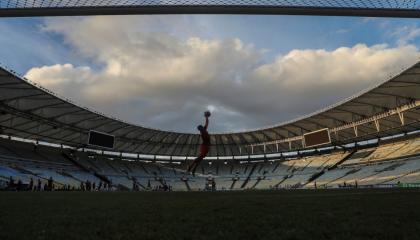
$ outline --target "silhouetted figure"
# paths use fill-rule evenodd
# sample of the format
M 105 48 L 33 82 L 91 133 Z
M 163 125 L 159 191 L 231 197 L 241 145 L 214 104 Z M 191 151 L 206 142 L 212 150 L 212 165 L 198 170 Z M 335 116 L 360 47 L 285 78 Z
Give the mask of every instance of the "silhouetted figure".
M 39 178 L 37 184 L 37 189 L 35 190 L 40 191 L 41 191 L 41 181 Z
M 132 186 L 132 190 L 134 191 L 138 190 L 136 188 L 136 183 L 133 179 L 132 183 L 133 181 Z
M 192 164 L 188 166 L 187 172 L 192 172 L 193 175 L 195 175 L 196 168 L 207 155 L 210 149 L 210 136 L 207 130 L 209 122 L 210 113 L 211 112 L 207 111 L 204 113 L 205 119 L 205 126 L 200 125 L 196 128 L 200 131 L 200 134 L 202 139 L 202 143 L 200 149 L 200 155 L 194 160 Z
M 152 189 L 151 182 L 149 178 L 148 180 L 147 187 L 149 190 Z
M 12 176 L 10 176 L 9 179 L 8 185 L 9 189 L 11 189 L 15 187 L 14 180 Z
M 33 179 L 31 176 L 29 186 L 28 185 L 28 190 L 31 191 L 33 190 L 34 182 L 33 183 Z
M 19 178 L 17 184 L 17 191 L 21 191 L 22 189 L 22 182 Z
M 91 188 L 90 182 L 88 179 L 85 184 L 85 189 L 86 191 L 90 191 L 90 186 Z
M 53 189 L 53 179 L 51 176 L 48 180 L 48 191 L 52 191 Z

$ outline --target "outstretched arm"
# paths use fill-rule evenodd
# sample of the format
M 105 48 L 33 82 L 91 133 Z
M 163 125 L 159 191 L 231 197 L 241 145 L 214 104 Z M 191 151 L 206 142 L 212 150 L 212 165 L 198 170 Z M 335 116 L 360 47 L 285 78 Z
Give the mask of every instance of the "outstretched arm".
M 209 122 L 209 118 L 208 120 L 209 117 L 205 117 L 206 121 L 205 119 L 205 124 L 204 128 L 207 130 Z

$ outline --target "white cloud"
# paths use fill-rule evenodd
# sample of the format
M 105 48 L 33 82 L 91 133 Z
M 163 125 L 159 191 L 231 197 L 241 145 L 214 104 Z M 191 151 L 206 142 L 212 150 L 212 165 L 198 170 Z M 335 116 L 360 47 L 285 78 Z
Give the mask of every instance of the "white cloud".
M 81 83 L 85 84 L 93 78 L 90 67 L 75 67 L 71 64 L 65 64 L 61 65 L 57 63 L 56 65 L 40 67 L 41 68 L 33 68 L 28 71 L 26 75 L 32 79 L 37 79 L 40 84 L 51 87 L 55 88 L 60 87 L 64 84 L 72 83 Z
M 405 26 L 397 28 L 391 33 L 391 36 L 393 36 L 397 38 L 397 44 L 401 46 L 402 46 L 406 45 L 410 43 L 414 40 L 420 37 L 420 28 L 416 26 L 412 25 L 410 26 Z
M 389 73 L 414 63 L 419 55 L 419 51 L 415 46 L 403 45 L 393 48 L 386 45 L 367 46 L 363 44 L 328 51 L 323 49 L 294 50 L 277 58 L 272 62 L 264 62 L 263 51 L 238 39 L 210 40 L 194 37 L 185 39 L 170 33 L 170 30 L 155 31 L 156 23 L 147 18 L 134 18 L 124 17 L 114 18 L 91 17 L 60 20 L 52 19 L 47 21 L 42 30 L 62 35 L 67 43 L 75 48 L 81 56 L 90 58 L 101 66 L 99 69 L 88 67 L 76 67 L 70 64 L 47 66 L 32 69 L 27 73 L 26 77 L 66 96 L 78 100 L 87 105 L 142 125 L 180 131 L 195 131 L 195 126 L 202 121 L 202 112 L 207 109 L 213 109 L 211 131 L 228 131 L 241 130 L 269 125 L 308 113 L 335 102 L 388 77 Z

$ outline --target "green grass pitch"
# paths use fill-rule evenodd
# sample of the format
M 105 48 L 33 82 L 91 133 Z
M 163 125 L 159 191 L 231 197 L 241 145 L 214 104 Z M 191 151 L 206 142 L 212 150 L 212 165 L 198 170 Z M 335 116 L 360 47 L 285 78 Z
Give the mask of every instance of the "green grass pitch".
M 420 239 L 420 189 L 379 189 L 374 190 L 260 191 L 222 192 L 47 192 L 0 192 L 0 239 L 28 239 L 32 240 L 45 239 L 63 240 L 68 239 L 142 239 L 219 239 L 223 240 L 246 239 L 391 239 Z

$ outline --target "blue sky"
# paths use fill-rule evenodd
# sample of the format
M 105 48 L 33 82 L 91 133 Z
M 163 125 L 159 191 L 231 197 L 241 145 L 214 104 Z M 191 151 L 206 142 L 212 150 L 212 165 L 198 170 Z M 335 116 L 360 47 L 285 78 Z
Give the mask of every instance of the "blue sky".
M 361 44 L 366 46 L 363 51 L 378 62 L 389 64 L 377 69 L 391 69 L 392 61 L 401 62 L 398 58 L 411 53 L 411 60 L 403 63 L 407 65 L 416 59 L 420 38 L 419 19 L 293 16 L 211 15 L 185 15 L 181 16 L 84 17 L 62 18 L 0 18 L 0 62 L 23 74 L 35 68 L 28 76 L 56 92 L 89 106 L 138 124 L 172 130 L 193 131 L 195 127 L 190 127 L 200 120 L 201 114 L 194 114 L 198 109 L 207 108 L 215 109 L 218 122 L 214 127 L 214 131 L 235 131 L 275 124 L 316 110 L 348 96 L 383 79 L 366 80 L 369 76 L 361 75 L 360 79 L 344 83 L 346 76 L 332 75 L 336 83 L 348 86 L 349 90 L 329 95 L 315 89 L 306 89 L 306 85 L 324 88 L 332 82 L 319 83 L 327 77 L 326 69 L 317 81 L 305 83 L 305 77 L 294 80 L 293 84 L 299 82 L 299 86 L 287 84 L 281 78 L 295 79 L 292 70 L 285 75 L 283 68 L 290 67 L 290 58 L 294 62 L 314 54 L 330 64 L 340 62 L 337 68 L 346 68 L 345 59 L 334 59 L 342 53 L 336 49 L 347 48 L 349 59 L 360 55 L 355 45 Z M 97 87 L 89 93 L 104 94 L 112 87 L 112 81 L 143 85 L 141 89 L 129 98 L 123 98 L 116 93 L 114 105 L 95 101 L 79 93 L 77 88 L 88 89 L 87 82 Z M 294 106 L 272 107 L 284 100 L 274 92 L 263 100 L 259 97 L 264 90 L 264 86 L 254 87 L 255 80 L 267 81 L 266 86 L 279 87 L 278 95 L 288 95 L 287 87 L 295 87 L 294 92 L 307 93 L 318 100 L 306 105 L 303 99 Z M 138 66 L 130 66 L 135 70 L 146 65 L 152 69 L 159 63 L 164 71 L 166 66 L 186 70 L 183 79 L 193 78 L 188 82 L 175 76 L 186 91 L 182 91 L 172 86 L 170 80 L 174 74 L 166 76 L 156 75 L 160 70 L 139 73 L 123 74 L 127 59 L 139 60 Z M 245 97 L 252 95 L 255 99 L 251 102 L 237 100 L 232 96 L 219 94 L 218 89 L 227 87 L 217 81 L 224 78 L 226 82 L 238 77 L 242 85 L 250 84 L 235 94 Z M 165 94 L 159 97 L 142 97 L 146 88 L 153 78 L 153 84 L 161 80 L 163 85 L 153 86 Z M 205 83 L 193 82 L 201 76 L 185 66 L 206 71 L 206 66 L 216 72 L 207 74 Z M 203 50 L 213 46 L 220 56 L 211 56 Z M 215 90 L 214 94 L 207 94 L 206 88 Z M 226 61 L 226 66 L 221 66 L 218 61 Z M 381 49 L 373 46 L 386 43 Z M 73 76 L 65 82 L 54 79 L 63 79 Z M 126 51 L 131 47 L 139 52 Z M 307 64 L 319 64 L 315 60 Z M 142 113 L 133 114 L 132 109 Z M 270 76 L 279 76 L 274 81 Z M 291 55 L 295 49 L 300 52 Z M 178 102 L 172 105 L 167 102 Z M 153 53 L 152 47 L 157 47 Z M 83 77 L 76 77 L 83 73 Z
M 420 20 L 414 19 L 342 17 L 291 16 L 218 15 L 185 15 L 184 18 L 194 23 L 194 27 L 188 26 L 179 26 L 175 29 L 165 29 L 169 32 L 180 37 L 198 36 L 209 39 L 239 38 L 245 42 L 253 44 L 258 48 L 269 50 L 265 56 L 268 60 L 280 54 L 284 54 L 293 49 L 333 49 L 345 46 L 352 46 L 358 43 L 363 43 L 370 45 L 386 43 L 391 46 L 395 46 L 399 36 L 391 35 L 396 29 L 404 27 L 419 27 Z M 87 63 L 89 59 L 83 59 L 76 55 L 71 47 L 64 43 L 63 38 L 56 34 L 42 32 L 41 27 L 44 23 L 45 18 L 2 18 L 0 22 L 0 43 L 2 47 L 0 51 L 0 61 L 22 73 L 33 67 L 38 66 L 70 62 L 79 65 Z M 415 38 L 412 44 L 419 45 L 420 38 Z

